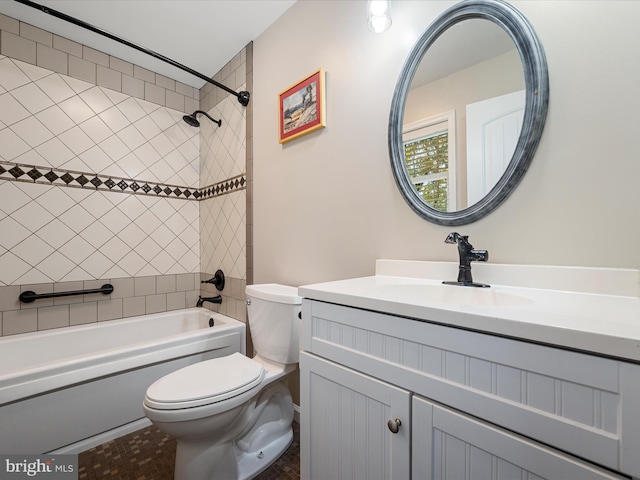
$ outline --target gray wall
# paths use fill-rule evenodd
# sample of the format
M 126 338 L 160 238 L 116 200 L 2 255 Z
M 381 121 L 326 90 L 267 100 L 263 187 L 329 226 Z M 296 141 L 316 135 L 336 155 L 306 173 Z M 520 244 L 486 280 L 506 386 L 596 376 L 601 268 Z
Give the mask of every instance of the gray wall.
M 392 176 L 387 147 L 387 126 L 392 95 L 402 64 L 419 33 L 452 2 L 393 1 L 393 24 L 390 30 L 377 36 L 366 29 L 365 1 L 304 1 L 298 2 L 254 42 L 254 255 L 255 283 L 274 282 L 296 285 L 372 274 L 376 258 L 457 261 L 457 251 L 442 241 L 453 228 L 430 224 L 413 213 L 398 192 Z M 535 1 L 512 1 L 532 22 L 546 51 L 550 75 L 550 105 L 544 133 L 531 167 L 516 191 L 499 209 L 476 223 L 454 229 L 469 236 L 475 247 L 488 249 L 493 263 L 639 268 L 640 264 L 639 236 L 640 174 L 637 113 L 640 109 L 640 58 L 637 54 L 637 21 L 640 11 L 640 2 L 618 1 Z M 327 127 L 281 146 L 277 140 L 278 93 L 320 67 L 327 71 Z

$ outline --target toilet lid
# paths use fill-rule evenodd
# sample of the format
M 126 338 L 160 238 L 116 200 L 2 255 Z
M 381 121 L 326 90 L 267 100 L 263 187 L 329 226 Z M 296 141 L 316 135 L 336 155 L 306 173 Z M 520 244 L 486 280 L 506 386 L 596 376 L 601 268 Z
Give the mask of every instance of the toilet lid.
M 197 363 L 173 372 L 158 380 L 149 387 L 146 393 L 145 403 L 152 408 L 161 409 L 173 409 L 190 408 L 218 402 L 236 396 L 253 388 L 262 382 L 266 372 L 262 365 L 239 353 L 235 353 L 230 355 Z

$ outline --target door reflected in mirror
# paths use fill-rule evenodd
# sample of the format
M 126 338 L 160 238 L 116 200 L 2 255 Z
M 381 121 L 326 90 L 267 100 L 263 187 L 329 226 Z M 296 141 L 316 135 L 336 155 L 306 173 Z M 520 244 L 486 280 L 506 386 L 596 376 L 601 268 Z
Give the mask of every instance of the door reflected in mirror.
M 415 191 L 429 207 L 442 212 L 453 212 L 465 209 L 483 199 L 499 181 L 512 159 L 522 128 L 525 106 L 525 78 L 519 52 L 509 35 L 497 23 L 481 18 L 462 21 L 445 30 L 433 43 L 423 57 L 411 81 L 405 105 L 402 132 L 402 137 L 407 173 Z

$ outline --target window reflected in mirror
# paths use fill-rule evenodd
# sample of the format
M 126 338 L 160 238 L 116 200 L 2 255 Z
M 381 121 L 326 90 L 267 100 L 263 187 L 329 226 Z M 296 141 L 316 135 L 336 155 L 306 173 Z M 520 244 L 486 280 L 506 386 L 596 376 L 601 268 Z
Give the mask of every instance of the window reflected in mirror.
M 452 110 L 441 115 L 437 115 L 414 123 L 403 125 L 403 142 L 407 172 L 414 188 L 423 200 L 434 209 L 441 211 L 450 211 L 456 209 L 456 191 L 455 172 L 456 168 L 455 153 L 456 136 L 455 131 L 455 112 Z

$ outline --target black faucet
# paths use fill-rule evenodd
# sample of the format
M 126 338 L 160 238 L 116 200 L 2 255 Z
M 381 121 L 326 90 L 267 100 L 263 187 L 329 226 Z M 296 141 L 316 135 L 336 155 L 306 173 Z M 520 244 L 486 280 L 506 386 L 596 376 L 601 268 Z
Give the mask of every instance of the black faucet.
M 490 287 L 486 284 L 473 282 L 471 271 L 471 261 L 477 261 L 488 262 L 488 250 L 475 250 L 468 240 L 468 236 L 464 236 L 460 235 L 456 232 L 452 232 L 445 238 L 445 243 L 449 244 L 453 244 L 457 243 L 459 255 L 459 270 L 457 282 L 449 281 L 443 281 L 444 284 L 464 286 L 483 287 Z
M 196 307 L 202 307 L 204 302 L 208 302 L 212 303 L 221 304 L 222 302 L 222 298 L 221 294 L 213 297 L 205 297 L 199 296 L 199 298 L 197 302 Z

